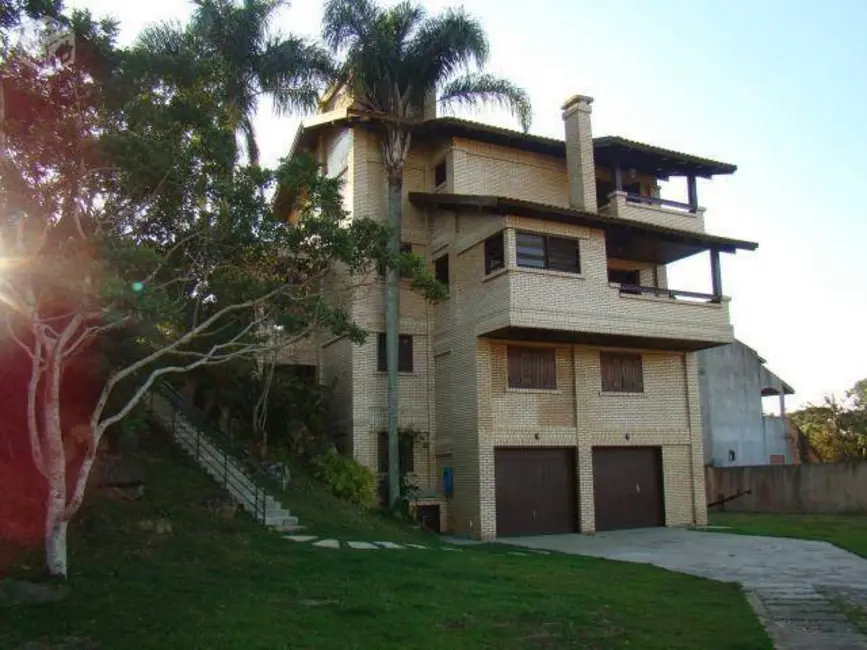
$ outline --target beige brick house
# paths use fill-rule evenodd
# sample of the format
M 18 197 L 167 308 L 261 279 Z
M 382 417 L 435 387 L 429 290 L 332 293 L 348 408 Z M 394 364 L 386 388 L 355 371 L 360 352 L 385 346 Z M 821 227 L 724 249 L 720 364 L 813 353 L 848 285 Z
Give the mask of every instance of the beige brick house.
M 402 241 L 427 260 L 450 289 L 449 299 L 432 306 L 405 286 L 401 292 L 400 427 L 423 433 L 406 444 L 401 462 L 422 485 L 428 503 L 439 504 L 441 529 L 478 538 L 654 525 L 678 526 L 705 522 L 701 415 L 695 351 L 733 341 L 727 299 L 722 292 L 718 255 L 757 245 L 706 234 L 695 178 L 733 173 L 735 166 L 616 137 L 592 138 L 590 97 L 575 96 L 563 106 L 565 142 L 452 118 L 428 117 L 416 130 L 406 172 Z M 352 315 L 373 334 L 359 347 L 344 339 L 324 340 L 298 354 L 317 366 L 321 379 L 338 385 L 332 428 L 345 450 L 373 469 L 382 468 L 386 409 L 384 361 L 384 283 L 373 278 L 346 296 Z M 352 110 L 351 102 L 338 91 L 300 131 L 293 148 L 316 152 L 327 174 L 344 178 L 346 209 L 356 217 L 386 218 L 386 179 L 371 119 Z M 709 250 L 713 294 L 691 294 L 667 285 L 666 264 Z M 682 203 L 660 199 L 658 181 L 674 176 L 687 177 L 688 197 Z

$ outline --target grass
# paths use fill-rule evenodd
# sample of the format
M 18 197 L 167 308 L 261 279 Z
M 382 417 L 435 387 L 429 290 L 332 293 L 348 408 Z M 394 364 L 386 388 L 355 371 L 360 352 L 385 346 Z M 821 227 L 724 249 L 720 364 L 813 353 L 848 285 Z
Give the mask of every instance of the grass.
M 448 552 L 441 550 L 330 550 L 287 541 L 242 516 L 226 520 L 202 505 L 221 492 L 210 480 L 173 451 L 156 447 L 142 456 L 148 482 L 146 496 L 135 503 L 93 497 L 75 523 L 71 539 L 71 597 L 62 603 L 37 606 L 0 606 L 0 646 L 5 650 L 78 648 L 164 650 L 168 648 L 201 649 L 456 649 L 467 648 L 641 650 L 686 649 L 769 650 L 770 644 L 737 585 L 712 582 L 641 565 L 562 555 L 510 555 L 511 548 L 489 545 Z M 424 533 L 380 517 L 348 512 L 346 505 L 330 503 L 316 486 L 309 485 L 312 530 L 351 539 L 417 539 Z M 138 521 L 165 517 L 172 523 L 173 535 L 158 535 L 140 530 Z
M 292 514 L 299 517 L 301 524 L 306 527 L 305 534 L 312 534 L 322 537 L 401 542 L 438 543 L 438 538 L 415 525 L 399 524 L 384 514 L 368 512 L 334 496 L 323 484 L 313 479 L 307 467 L 299 463 L 291 463 L 291 480 L 289 489 L 279 495 L 281 502 L 288 507 Z
M 710 512 L 709 517 L 711 525 L 726 526 L 731 528 L 725 532 L 744 534 L 809 539 L 826 541 L 867 558 L 867 515 L 813 515 L 779 514 L 728 513 Z

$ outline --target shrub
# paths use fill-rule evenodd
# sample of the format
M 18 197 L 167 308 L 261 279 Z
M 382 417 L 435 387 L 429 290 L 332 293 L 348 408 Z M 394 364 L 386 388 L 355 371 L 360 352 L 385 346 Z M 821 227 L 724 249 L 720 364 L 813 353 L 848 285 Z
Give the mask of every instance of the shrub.
M 313 458 L 312 463 L 315 477 L 328 485 L 335 496 L 364 507 L 373 507 L 376 501 L 375 490 L 376 478 L 373 472 L 353 459 L 342 455 L 332 446 L 325 452 Z

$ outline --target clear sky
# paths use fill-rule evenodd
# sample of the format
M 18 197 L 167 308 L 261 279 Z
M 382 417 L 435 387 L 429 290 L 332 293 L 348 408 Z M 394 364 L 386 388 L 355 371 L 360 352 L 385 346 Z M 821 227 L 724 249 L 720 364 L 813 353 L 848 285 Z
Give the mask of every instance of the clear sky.
M 490 71 L 509 77 L 530 92 L 534 109 L 533 133 L 563 138 L 559 107 L 566 98 L 578 92 L 594 97 L 594 135 L 618 135 L 739 165 L 736 174 L 699 182 L 699 196 L 709 232 L 760 242 L 758 252 L 723 256 L 723 289 L 732 298 L 731 309 L 736 335 L 767 359 L 769 368 L 795 387 L 797 394 L 789 406 L 819 400 L 826 391 L 841 391 L 867 375 L 867 193 L 860 192 L 867 182 L 867 0 L 621 0 L 615 3 L 592 0 L 423 0 L 430 11 L 461 4 L 483 21 L 491 41 Z M 68 5 L 119 18 L 124 42 L 130 42 L 144 25 L 157 20 L 186 19 L 191 6 L 183 0 L 67 0 Z M 275 118 L 264 104 L 257 125 L 263 162 L 272 163 L 287 152 L 300 120 L 288 117 Z M 321 19 L 321 0 L 296 0 L 280 19 L 279 29 L 316 37 Z M 671 288 L 706 290 L 710 282 L 709 262 L 698 257 L 676 265 L 668 277 Z M 471 117 L 516 128 L 507 115 L 487 113 Z M 685 189 L 673 186 L 663 192 L 672 198 L 685 198 Z

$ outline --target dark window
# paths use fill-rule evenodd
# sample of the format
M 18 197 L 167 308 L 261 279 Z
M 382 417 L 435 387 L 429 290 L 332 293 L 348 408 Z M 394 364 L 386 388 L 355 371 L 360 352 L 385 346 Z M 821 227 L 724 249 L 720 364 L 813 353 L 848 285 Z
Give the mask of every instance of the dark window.
M 398 346 L 398 372 L 413 372 L 413 337 L 410 335 L 399 335 Z M 386 337 L 385 333 L 378 333 L 377 338 L 377 370 L 383 372 L 387 371 L 386 342 Z
M 518 265 L 524 267 L 538 268 L 542 269 L 546 268 L 546 263 L 545 236 L 522 232 L 516 232 L 516 256 Z
M 297 379 L 304 383 L 311 384 L 316 384 L 316 366 L 310 365 L 304 365 L 288 364 L 286 365 L 278 365 L 275 369 L 277 374 Z
M 400 246 L 400 252 L 403 254 L 409 254 L 413 252 L 412 244 L 408 243 L 402 243 Z M 386 272 L 386 268 L 384 264 L 380 264 L 378 267 L 378 274 L 381 276 L 385 276 Z M 407 279 L 411 275 L 405 272 L 401 272 L 400 277 L 403 279 Z
M 644 393 L 642 358 L 640 354 L 624 353 L 600 352 L 602 390 L 606 392 L 617 392 Z
M 516 260 L 518 266 L 543 269 L 549 269 L 575 273 L 580 273 L 579 244 L 577 239 L 555 237 L 518 231 L 516 235 Z
M 551 348 L 519 347 L 508 346 L 507 350 L 508 370 L 508 384 L 510 388 L 551 389 L 556 389 L 557 385 L 556 374 L 556 362 L 555 349 Z
M 435 167 L 434 174 L 434 188 L 438 187 L 446 183 L 447 177 L 447 170 L 446 163 L 447 162 L 443 161 Z
M 410 435 L 399 435 L 399 473 L 403 475 L 414 471 L 414 438 Z M 378 435 L 378 469 L 380 473 L 388 473 L 388 432 L 380 432 Z
M 608 276 L 609 282 L 619 283 L 622 284 L 636 286 L 640 285 L 640 274 L 638 270 L 614 269 L 608 268 Z
M 615 185 L 613 181 L 611 181 L 596 179 L 595 183 L 596 185 L 597 201 L 599 206 L 606 205 L 609 201 L 609 195 L 615 191 Z
M 449 286 L 449 259 L 448 255 L 443 255 L 434 261 L 434 273 L 436 279 L 447 287 Z
M 485 266 L 485 273 L 489 274 L 496 270 L 504 268 L 505 264 L 504 238 L 503 231 L 486 239 L 484 244 Z

